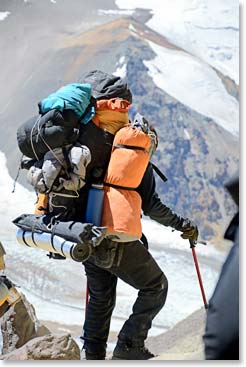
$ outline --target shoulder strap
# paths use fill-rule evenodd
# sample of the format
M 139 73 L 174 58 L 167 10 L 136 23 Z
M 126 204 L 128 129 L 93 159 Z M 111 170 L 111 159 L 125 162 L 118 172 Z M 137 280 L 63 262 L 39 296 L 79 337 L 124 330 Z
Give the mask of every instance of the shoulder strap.
M 137 150 L 146 151 L 146 149 L 142 147 L 130 145 L 121 144 L 117 144 L 112 146 L 114 147 L 112 148 L 121 148 L 133 150 Z
M 67 149 L 64 147 L 62 147 L 62 151 L 66 164 L 66 168 L 65 170 L 68 177 L 69 179 L 70 177 L 69 175 L 72 171 L 72 167 L 69 157 Z
M 168 179 L 160 170 L 154 163 L 150 162 L 154 170 L 165 183 Z
M 108 187 L 112 187 L 116 189 L 126 190 L 135 191 L 136 189 L 137 188 L 122 186 L 110 183 L 104 182 L 103 181 L 103 185 Z

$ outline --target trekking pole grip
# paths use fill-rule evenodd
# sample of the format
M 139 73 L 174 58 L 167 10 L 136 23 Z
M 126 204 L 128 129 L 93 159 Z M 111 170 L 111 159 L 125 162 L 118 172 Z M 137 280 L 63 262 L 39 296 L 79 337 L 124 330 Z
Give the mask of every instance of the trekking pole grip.
M 191 248 L 195 248 L 195 247 L 197 243 L 197 242 L 191 239 L 189 239 L 190 247 Z

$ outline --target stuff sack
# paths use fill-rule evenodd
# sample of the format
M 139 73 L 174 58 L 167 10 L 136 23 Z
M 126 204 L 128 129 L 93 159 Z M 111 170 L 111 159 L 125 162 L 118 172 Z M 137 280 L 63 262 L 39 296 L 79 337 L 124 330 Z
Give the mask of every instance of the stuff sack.
M 39 116 L 32 118 L 18 128 L 17 135 L 18 146 L 21 152 L 26 156 L 38 160 L 42 159 L 43 155 L 49 150 L 66 145 L 72 144 L 77 140 L 80 126 L 89 122 L 95 116 L 95 100 L 91 96 L 91 88 L 90 84 L 71 83 L 59 89 L 39 102 Z
M 86 168 L 91 160 L 91 155 L 89 149 L 85 146 L 77 143 L 66 148 L 56 148 L 50 151 L 45 154 L 41 166 L 39 161 L 29 168 L 27 175 L 28 182 L 34 187 L 35 191 L 42 194 L 46 194 L 52 191 L 59 192 L 63 190 L 74 191 L 76 192 L 82 188 L 85 184 Z
M 128 126 L 119 130 L 116 134 L 114 139 L 112 152 L 107 172 L 104 180 L 105 190 L 102 220 L 102 225 L 107 227 L 107 235 L 116 235 L 116 241 L 127 242 L 141 238 L 142 233 L 141 220 L 141 197 L 135 190 L 140 184 L 150 159 L 149 151 L 151 146 L 151 140 L 148 134 L 139 129 L 132 126 Z
M 50 233 L 58 236 L 68 241 L 71 241 L 80 244 L 86 243 L 92 245 L 93 247 L 98 246 L 103 239 L 105 235 L 105 228 L 99 227 L 92 224 L 76 222 L 74 221 L 62 222 L 53 217 L 49 215 L 22 214 L 13 221 L 15 225 L 25 231 L 30 231 L 34 233 Z
M 20 151 L 26 156 L 33 159 L 40 160 L 50 150 L 70 144 L 74 144 L 78 138 L 79 134 L 79 125 L 78 121 L 74 116 L 72 110 L 69 115 L 70 119 L 65 119 L 62 114 L 62 113 L 55 109 L 48 112 L 42 116 L 34 117 L 30 119 L 18 128 L 17 133 L 17 140 Z
M 61 112 L 68 110 L 73 111 L 77 118 L 81 124 L 85 124 L 89 122 L 93 118 L 95 111 L 94 106 L 95 102 L 93 98 L 91 98 L 91 85 L 87 83 L 83 84 L 79 83 L 71 83 L 60 88 L 55 92 L 51 94 L 46 98 L 39 102 L 39 111 L 42 115 L 54 109 L 58 110 Z

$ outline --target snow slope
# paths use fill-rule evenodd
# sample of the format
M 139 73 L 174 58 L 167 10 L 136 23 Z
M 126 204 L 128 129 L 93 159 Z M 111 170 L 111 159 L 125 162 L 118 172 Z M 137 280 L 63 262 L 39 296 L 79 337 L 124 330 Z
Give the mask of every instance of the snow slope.
M 19 215 L 23 213 L 33 212 L 36 199 L 36 195 L 17 183 L 14 194 L 12 192 L 14 185 L 14 183 L 12 179 L 9 175 L 6 165 L 6 158 L 4 154 L 0 150 L 0 191 L 1 195 L 0 204 L 1 234 L 1 236 L 6 233 L 10 233 L 8 232 L 16 227 L 12 224 L 12 220 L 16 218 Z
M 155 59 L 144 62 L 149 70 L 149 74 L 153 79 L 154 83 L 160 88 L 178 100 L 192 109 L 212 119 L 218 124 L 236 136 L 239 132 L 239 106 L 238 101 L 227 92 L 221 80 L 213 69 L 207 64 L 189 54 L 182 51 L 173 50 L 162 47 L 152 42 L 149 42 L 150 46 L 156 55 Z
M 232 0 L 115 0 L 116 5 L 121 9 L 127 9 L 129 10 L 138 8 L 151 9 L 153 16 L 147 23 L 149 27 L 166 37 L 171 42 L 205 61 L 216 68 L 239 84 L 239 2 Z
M 4 11 L 6 12 L 0 12 L 0 21 L 2 21 L 7 18 L 10 14 L 10 12 L 8 11 Z

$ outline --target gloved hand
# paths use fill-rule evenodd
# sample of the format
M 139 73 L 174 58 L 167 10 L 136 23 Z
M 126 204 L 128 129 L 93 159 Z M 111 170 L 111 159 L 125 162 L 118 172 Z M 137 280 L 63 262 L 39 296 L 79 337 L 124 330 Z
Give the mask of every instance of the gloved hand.
M 189 239 L 193 241 L 197 241 L 199 232 L 197 227 L 192 221 L 187 218 L 183 220 L 182 228 L 179 230 L 182 232 L 181 237 L 184 239 Z

